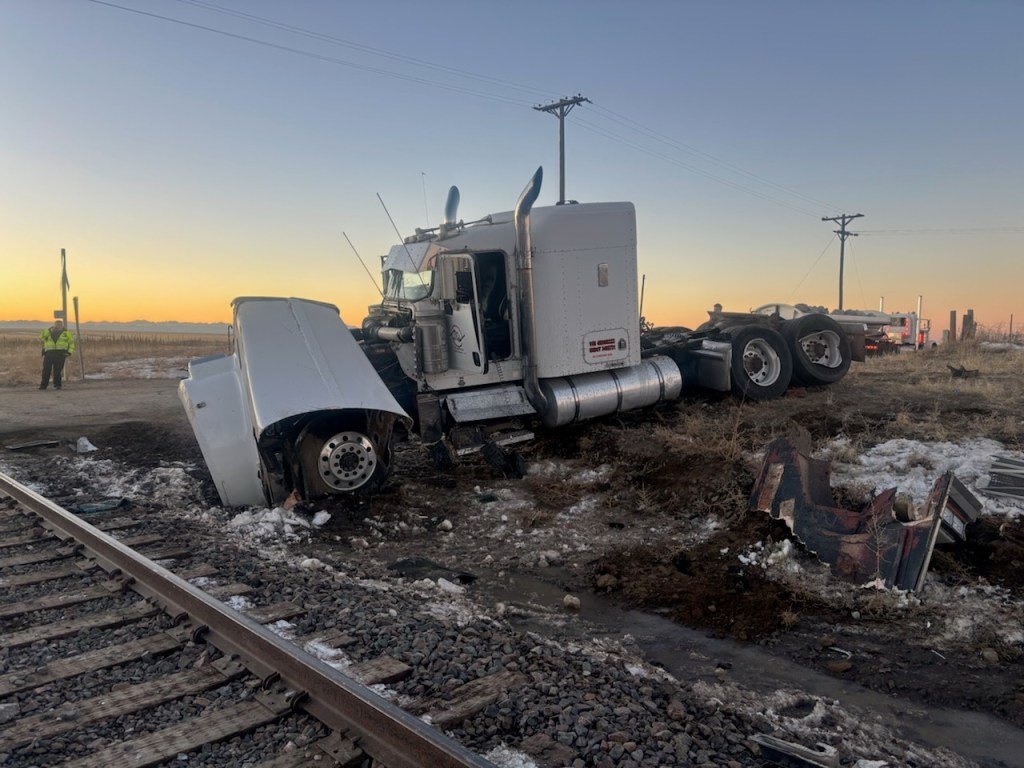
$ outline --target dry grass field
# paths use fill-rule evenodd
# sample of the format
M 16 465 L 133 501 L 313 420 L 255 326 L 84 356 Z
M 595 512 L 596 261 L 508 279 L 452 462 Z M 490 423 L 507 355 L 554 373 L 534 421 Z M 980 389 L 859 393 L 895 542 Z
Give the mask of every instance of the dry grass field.
M 83 354 L 86 378 L 175 378 L 181 376 L 188 359 L 225 352 L 227 347 L 226 337 L 177 334 L 86 332 L 77 341 L 76 353 L 67 360 L 64 371 L 66 379 L 72 382 L 81 379 Z M 38 384 L 41 371 L 41 358 L 38 332 L 26 330 L 0 333 L 0 386 L 23 386 Z

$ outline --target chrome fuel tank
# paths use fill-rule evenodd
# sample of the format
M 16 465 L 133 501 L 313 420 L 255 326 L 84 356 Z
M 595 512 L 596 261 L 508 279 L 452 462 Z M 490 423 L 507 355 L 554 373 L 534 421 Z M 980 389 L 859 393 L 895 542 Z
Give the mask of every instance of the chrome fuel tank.
M 541 418 L 546 427 L 560 426 L 622 411 L 632 410 L 679 397 L 682 387 L 682 375 L 676 363 L 668 357 L 654 356 L 635 366 L 567 377 L 541 380 L 540 385 L 549 406 Z

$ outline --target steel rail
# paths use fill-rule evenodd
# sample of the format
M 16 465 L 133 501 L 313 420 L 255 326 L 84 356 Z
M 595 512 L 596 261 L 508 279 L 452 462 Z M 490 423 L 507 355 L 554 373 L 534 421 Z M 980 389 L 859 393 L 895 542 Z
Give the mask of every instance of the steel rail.
M 227 654 L 238 654 L 246 667 L 269 682 L 279 680 L 296 692 L 294 705 L 357 743 L 365 751 L 390 768 L 416 768 L 422 766 L 445 768 L 494 768 L 490 762 L 286 640 L 204 592 L 8 476 L 0 472 L 0 490 L 45 520 L 59 537 L 77 541 L 106 571 L 117 571 L 132 580 L 132 589 L 160 604 L 172 616 L 186 615 L 201 630 L 203 639 Z

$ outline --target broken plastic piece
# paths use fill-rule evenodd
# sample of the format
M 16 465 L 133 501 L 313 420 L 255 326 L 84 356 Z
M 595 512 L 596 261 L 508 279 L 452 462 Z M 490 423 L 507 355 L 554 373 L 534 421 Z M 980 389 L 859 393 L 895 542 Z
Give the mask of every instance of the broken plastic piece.
M 982 505 L 950 471 L 937 479 L 921 512 L 911 516 L 907 504 L 897 504 L 896 488 L 888 489 L 878 495 L 860 512 L 837 506 L 830 489 L 830 462 L 807 458 L 788 438 L 780 438 L 769 445 L 766 457 L 752 493 L 750 508 L 767 513 L 774 519 L 784 521 L 797 540 L 843 578 L 860 584 L 881 578 L 887 587 L 918 591 L 922 587 L 935 544 L 966 540 L 966 526 L 975 520 Z

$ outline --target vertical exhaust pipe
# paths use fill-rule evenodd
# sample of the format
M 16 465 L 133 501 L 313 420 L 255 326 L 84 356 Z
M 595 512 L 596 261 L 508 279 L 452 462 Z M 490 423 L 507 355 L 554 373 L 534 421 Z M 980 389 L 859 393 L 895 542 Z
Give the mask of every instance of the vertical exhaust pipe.
M 516 262 L 518 275 L 524 388 L 531 404 L 542 417 L 547 410 L 547 400 L 540 388 L 536 358 L 536 333 L 534 309 L 534 295 L 532 273 L 532 248 L 530 222 L 530 210 L 540 194 L 543 172 L 543 167 L 539 167 L 520 195 L 514 211 L 514 221 L 516 237 Z
M 457 226 L 457 213 L 460 200 L 460 193 L 457 186 L 452 185 L 449 190 L 444 211 L 444 218 L 439 230 L 439 238 L 443 238 Z

